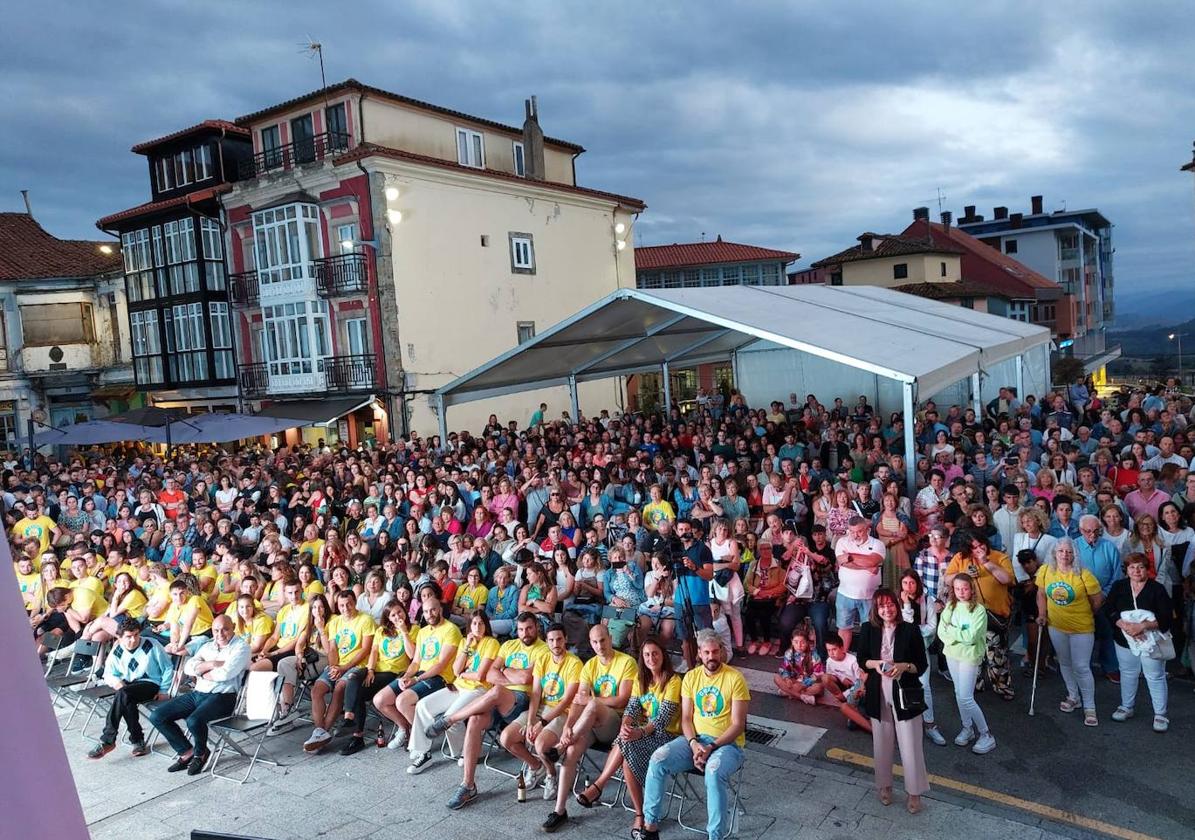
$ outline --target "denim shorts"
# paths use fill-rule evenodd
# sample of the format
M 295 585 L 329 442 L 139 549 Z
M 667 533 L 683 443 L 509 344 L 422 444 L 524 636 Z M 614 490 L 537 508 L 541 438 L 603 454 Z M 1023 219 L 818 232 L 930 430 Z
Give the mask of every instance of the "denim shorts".
M 511 691 L 514 701 L 510 712 L 504 715 L 495 707 L 492 711 L 491 729 L 501 730 L 515 721 L 528 709 L 530 701 L 530 691 Z
M 411 685 L 406 689 L 414 693 L 420 701 L 421 700 L 441 689 L 445 688 L 447 684 L 442 676 L 437 675 L 431 677 L 420 679 Z M 400 684 L 401 678 L 392 681 L 389 686 L 396 694 L 401 694 L 403 690 Z
M 836 625 L 839 630 L 850 629 L 857 629 L 863 622 L 868 620 L 870 604 L 867 600 L 850 598 L 838 592 L 835 603 L 836 611 Z
M 359 680 L 364 679 L 366 672 L 365 668 L 359 666 L 343 671 L 337 679 L 332 678 L 327 667 L 322 671 L 317 680 L 324 683 L 330 687 L 334 687 L 337 682 L 347 680 Z

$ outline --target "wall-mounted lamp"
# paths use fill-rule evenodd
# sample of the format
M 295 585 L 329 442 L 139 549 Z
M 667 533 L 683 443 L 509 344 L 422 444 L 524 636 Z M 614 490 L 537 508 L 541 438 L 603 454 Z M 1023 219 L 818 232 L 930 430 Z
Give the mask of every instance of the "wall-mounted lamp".
M 99 245 L 99 251 L 103 254 L 108 255 L 112 254 L 114 250 L 112 246 L 107 244 Z
M 399 197 L 400 193 L 398 188 L 393 186 L 387 186 L 384 191 L 385 196 L 388 201 L 395 201 Z

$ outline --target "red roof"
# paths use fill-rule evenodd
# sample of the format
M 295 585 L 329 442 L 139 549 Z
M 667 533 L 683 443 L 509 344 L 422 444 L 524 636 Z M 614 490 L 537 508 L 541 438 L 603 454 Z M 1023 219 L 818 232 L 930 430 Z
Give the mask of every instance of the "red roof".
M 149 202 L 103 217 L 97 221 L 97 226 L 103 229 L 119 221 L 138 216 L 189 204 L 195 204 L 212 198 L 220 194 L 228 192 L 233 188 L 230 184 L 222 184 L 210 188 L 155 202 Z
M 635 250 L 636 270 L 686 267 L 690 266 L 779 260 L 788 263 L 798 260 L 800 255 L 795 253 L 724 241 L 719 237 L 716 241 L 654 246 L 638 246 Z
M 963 254 L 963 249 L 957 245 L 937 243 L 924 236 L 920 237 L 904 235 L 880 234 L 868 232 L 858 237 L 860 244 L 853 246 L 833 255 L 812 263 L 811 268 L 821 268 L 841 265 L 842 263 L 909 255 L 934 253 Z M 870 240 L 870 248 L 864 249 L 863 240 Z
M 194 133 L 199 133 L 203 131 L 223 131 L 248 140 L 252 134 L 248 130 L 230 121 L 216 119 L 214 120 L 206 120 L 200 123 L 158 138 L 134 145 L 130 150 L 135 153 L 144 153 L 158 146 L 181 138 Z
M 61 240 L 48 233 L 35 219 L 26 213 L 0 212 L 0 280 L 40 279 L 66 277 L 87 277 L 119 270 L 122 265 L 119 243 L 113 241 Z M 108 246 L 112 253 L 105 254 L 100 251 L 101 246 Z
M 605 199 L 624 205 L 633 210 L 641 211 L 647 208 L 641 199 L 550 181 L 537 181 L 517 176 L 511 173 L 463 166 L 459 163 L 369 143 L 363 143 L 334 160 L 334 164 L 338 165 L 370 157 L 374 155 L 413 162 L 492 178 Z
M 308 100 L 327 97 L 349 89 L 370 95 L 465 120 L 514 134 L 522 134 L 522 129 L 433 104 L 365 84 L 353 78 L 349 78 L 342 82 L 334 84 L 322 89 L 313 91 L 236 119 L 238 125 L 248 125 L 268 116 L 288 110 Z M 581 146 L 567 141 L 545 136 L 543 141 L 547 144 L 557 146 L 580 154 L 586 150 Z
M 949 282 L 929 282 L 917 283 L 894 286 L 892 290 L 934 300 L 951 300 L 965 298 L 1007 297 L 1008 296 L 983 284 L 964 280 Z
M 1061 287 L 1055 282 L 956 227 L 947 228 L 940 224 L 926 220 L 916 220 L 903 231 L 904 236 L 931 237 L 939 246 L 953 246 L 963 249 L 961 261 L 962 276 L 966 281 L 991 287 L 1010 299 L 1024 299 L 1053 298 L 1061 295 Z

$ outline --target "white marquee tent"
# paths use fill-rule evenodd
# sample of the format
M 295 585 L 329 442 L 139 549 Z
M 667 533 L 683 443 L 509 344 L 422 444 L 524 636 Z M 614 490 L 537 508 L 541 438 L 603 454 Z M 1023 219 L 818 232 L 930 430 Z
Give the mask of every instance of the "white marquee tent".
M 979 404 L 983 377 L 1000 364 L 1011 361 L 1019 393 L 1023 394 L 1026 356 L 1039 360 L 1047 354 L 1051 335 L 1046 328 L 877 287 L 808 285 L 780 287 L 746 286 L 655 290 L 619 289 L 528 341 L 436 390 L 442 438 L 447 439 L 447 409 L 455 404 L 553 386 L 569 387 L 573 418 L 578 417 L 577 382 L 662 370 L 666 404 L 671 402 L 669 370 L 731 358 L 737 384 L 752 403 L 764 402 L 791 391 L 840 394 L 861 393 L 858 376 L 871 380 L 879 408 L 898 392 L 906 418 L 918 401 L 969 378 L 973 402 Z M 906 425 L 906 451 L 913 451 L 911 423 Z M 804 376 L 802 381 L 776 381 L 776 375 Z M 788 361 L 778 367 L 775 353 L 779 350 Z M 767 393 L 753 393 L 768 377 Z M 808 381 L 815 371 L 819 382 Z

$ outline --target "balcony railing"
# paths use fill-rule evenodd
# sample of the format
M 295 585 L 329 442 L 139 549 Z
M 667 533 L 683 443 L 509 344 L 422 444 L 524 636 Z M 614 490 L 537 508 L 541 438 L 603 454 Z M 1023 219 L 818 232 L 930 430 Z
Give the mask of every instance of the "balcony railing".
M 254 306 L 260 301 L 260 289 L 258 276 L 256 271 L 248 271 L 228 275 L 229 296 L 233 304 L 243 306 Z
M 240 388 L 243 395 L 250 398 L 307 392 L 346 392 L 367 390 L 377 387 L 376 354 L 330 356 L 322 361 L 318 372 L 305 374 L 271 375 L 267 363 L 257 362 L 240 366 L 239 373 Z
M 291 143 L 259 152 L 248 159 L 240 162 L 238 172 L 241 179 L 253 179 L 271 171 L 291 169 L 295 166 L 313 162 L 348 150 L 350 138 L 346 133 L 330 132 L 318 134 L 310 138 L 297 140 Z
M 352 253 L 338 256 L 325 258 L 315 261 L 313 266 L 317 292 L 321 297 L 332 298 L 347 295 L 368 292 L 367 256 L 361 253 Z

